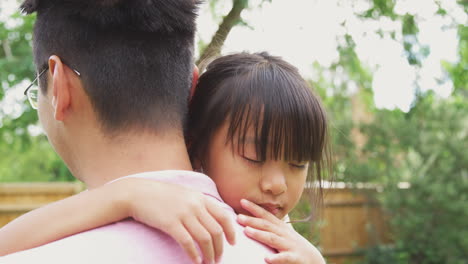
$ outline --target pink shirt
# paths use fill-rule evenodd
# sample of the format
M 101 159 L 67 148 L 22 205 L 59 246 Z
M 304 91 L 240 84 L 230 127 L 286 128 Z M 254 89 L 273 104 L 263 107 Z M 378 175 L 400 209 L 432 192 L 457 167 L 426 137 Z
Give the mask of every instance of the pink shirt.
M 19 252 L 0 258 L 0 263 L 10 264 L 35 263 L 140 263 L 192 263 L 180 246 L 169 236 L 163 232 L 132 220 L 125 220 L 81 233 L 32 249 Z M 218 201 L 220 205 L 228 211 L 235 223 L 236 237 L 236 246 L 231 246 L 225 241 L 223 257 L 221 263 L 265 263 L 264 258 L 275 252 L 271 249 L 246 237 L 243 232 L 243 227 L 237 224 L 235 220 L 236 215 L 232 208 L 223 202 L 218 193 L 214 182 L 204 174 L 187 171 L 159 171 L 131 175 L 125 177 L 140 177 L 178 184 L 200 191 Z

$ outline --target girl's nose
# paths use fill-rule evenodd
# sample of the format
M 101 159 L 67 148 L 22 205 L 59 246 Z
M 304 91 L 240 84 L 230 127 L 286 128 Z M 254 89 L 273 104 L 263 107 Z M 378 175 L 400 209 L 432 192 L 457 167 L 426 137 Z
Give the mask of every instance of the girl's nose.
M 283 193 L 287 190 L 287 187 L 285 173 L 279 168 L 276 169 L 263 171 L 263 173 L 261 183 L 261 188 L 263 192 L 268 193 L 272 195 L 279 195 Z

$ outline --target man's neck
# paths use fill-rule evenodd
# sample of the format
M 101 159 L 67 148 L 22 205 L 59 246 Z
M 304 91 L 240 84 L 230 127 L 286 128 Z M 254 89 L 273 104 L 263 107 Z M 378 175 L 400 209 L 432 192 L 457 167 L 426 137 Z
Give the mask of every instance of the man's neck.
M 142 172 L 166 170 L 192 170 L 185 143 L 181 133 L 168 133 L 164 135 L 142 135 L 144 134 L 123 136 L 116 139 L 95 138 L 90 142 L 76 147 L 70 166 L 72 173 L 86 184 L 89 189 L 95 188 L 115 179 L 125 176 Z

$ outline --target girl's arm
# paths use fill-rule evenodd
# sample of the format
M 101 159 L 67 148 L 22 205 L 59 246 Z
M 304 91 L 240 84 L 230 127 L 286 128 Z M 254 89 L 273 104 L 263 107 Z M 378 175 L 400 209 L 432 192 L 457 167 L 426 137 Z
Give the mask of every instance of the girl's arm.
M 244 233 L 251 238 L 265 244 L 279 251 L 275 255 L 267 257 L 265 261 L 270 264 L 325 264 L 325 260 L 316 247 L 299 234 L 289 225 L 276 217 L 261 207 L 246 200 L 242 200 L 241 205 L 244 209 L 251 213 L 254 217 L 243 215 L 238 215 L 238 221 L 241 225 L 246 226 Z
M 161 230 L 172 236 L 185 250 L 195 263 L 201 263 L 201 258 L 196 247 L 197 242 L 204 258 L 207 262 L 220 258 L 222 252 L 223 238 L 223 231 L 229 243 L 234 244 L 234 230 L 229 218 L 221 207 L 203 194 L 178 185 L 145 179 L 133 178 L 126 178 L 98 188 L 78 194 L 60 201 L 50 204 L 21 216 L 0 229 L 0 256 L 35 247 L 84 231 L 118 221 L 129 217 Z

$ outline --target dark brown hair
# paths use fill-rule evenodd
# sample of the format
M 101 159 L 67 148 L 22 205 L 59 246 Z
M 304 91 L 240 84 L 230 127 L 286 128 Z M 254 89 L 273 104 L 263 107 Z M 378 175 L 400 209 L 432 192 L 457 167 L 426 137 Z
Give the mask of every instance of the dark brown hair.
M 320 183 L 323 175 L 330 172 L 330 153 L 327 142 L 328 134 L 326 113 L 319 100 L 313 93 L 308 84 L 300 75 L 296 68 L 279 57 L 272 56 L 264 52 L 255 54 L 241 53 L 221 57 L 213 61 L 207 68 L 206 72 L 201 75 L 189 108 L 189 119 L 187 135 L 189 146 L 189 152 L 192 159 L 196 158 L 201 159 L 206 155 L 209 142 L 215 133 L 225 122 L 229 122 L 228 132 L 226 142 L 244 142 L 248 129 L 253 129 L 255 133 L 255 144 L 258 158 L 264 160 L 268 158 L 310 162 L 309 180 L 316 180 Z M 319 195 L 313 200 L 321 202 L 322 196 L 322 189 L 319 183 Z M 243 144 L 237 144 L 243 151 Z
M 196 14 L 198 1 L 194 0 L 25 0 L 21 7 L 26 14 L 38 12 L 34 30 L 33 48 L 36 67 L 39 73 L 46 68 L 48 58 L 52 55 L 58 55 L 69 67 L 79 71 L 84 88 L 105 131 L 111 133 L 128 129 L 147 129 L 155 131 L 171 127 L 182 127 L 188 110 L 187 105 L 193 70 L 193 52 Z M 46 78 L 42 78 L 39 83 L 43 92 L 47 89 Z

